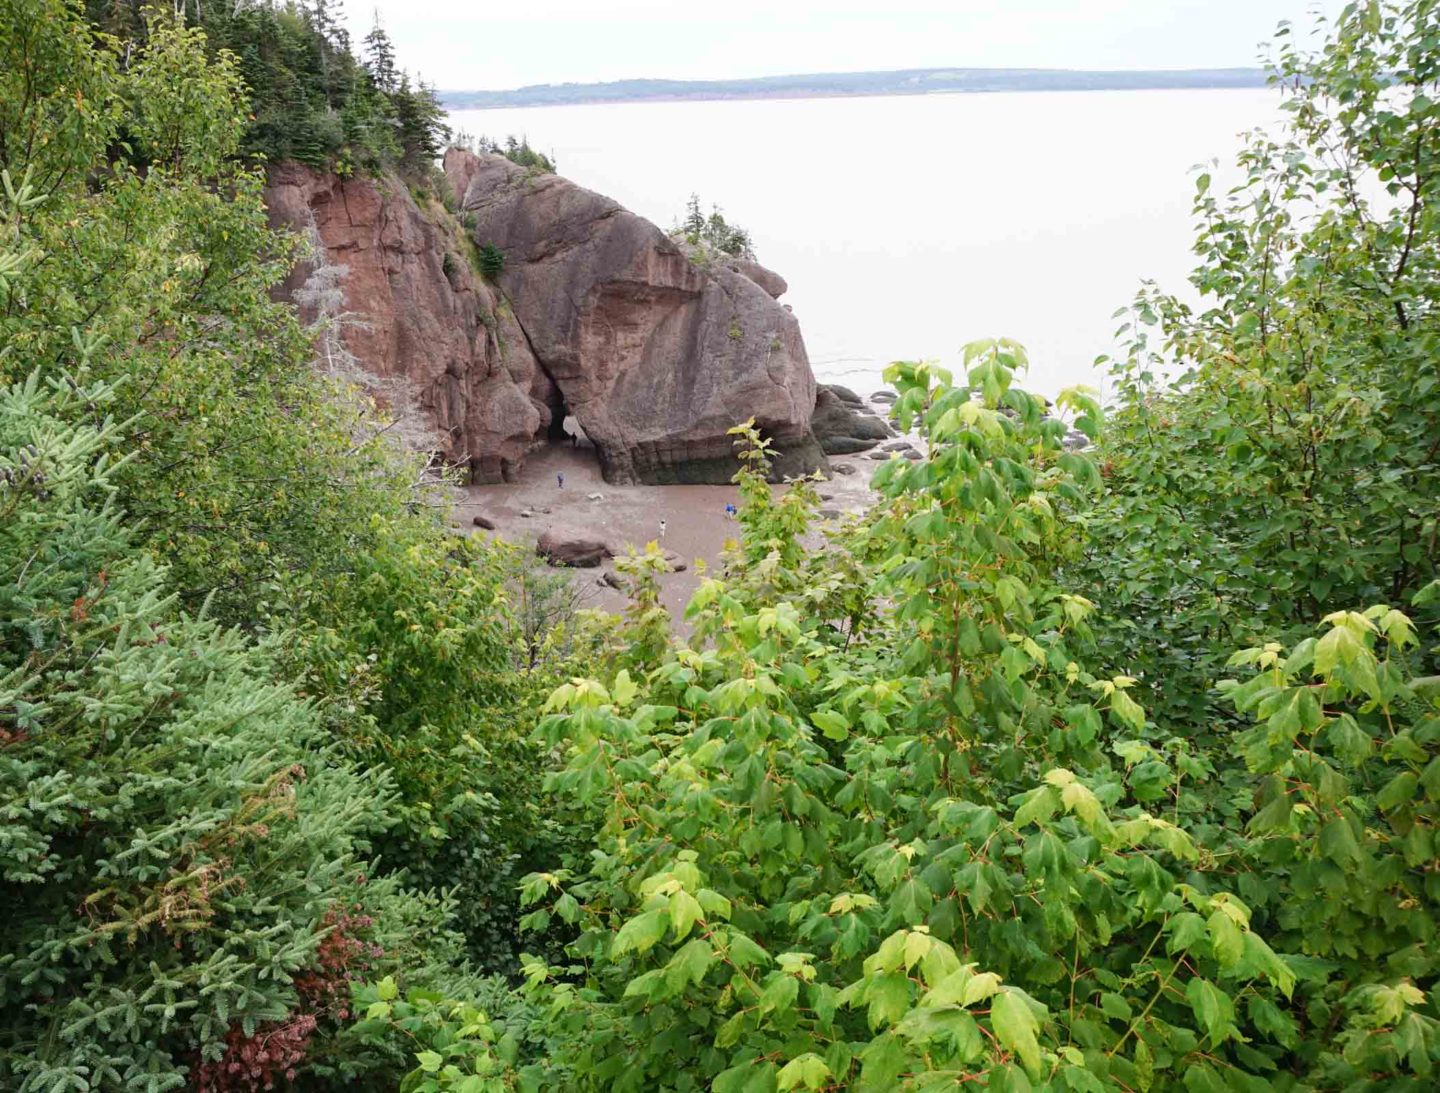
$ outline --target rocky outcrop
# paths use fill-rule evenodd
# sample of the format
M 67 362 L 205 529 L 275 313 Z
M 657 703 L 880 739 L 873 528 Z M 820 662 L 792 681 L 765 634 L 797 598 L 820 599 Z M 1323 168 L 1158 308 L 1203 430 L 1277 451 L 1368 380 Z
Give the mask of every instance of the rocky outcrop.
M 471 246 L 439 207 L 422 210 L 399 179 L 341 178 L 290 162 L 271 167 L 266 195 L 271 222 L 312 238 L 316 259 L 299 264 L 280 289 L 311 315 L 324 311 L 338 330 L 339 349 L 357 366 L 353 375 L 390 403 L 409 399 L 433 424 L 441 455 L 451 463 L 468 464 L 474 481 L 499 481 L 512 475 L 537 437 L 545 436 L 558 395 L 537 363 L 513 314 L 471 268 Z M 330 285 L 331 301 L 313 287 Z
M 730 258 L 723 263 L 726 268 L 747 278 L 767 292 L 773 299 L 777 299 L 788 291 L 788 284 L 782 276 L 752 260 L 741 258 Z
M 816 407 L 812 420 L 812 429 L 822 448 L 829 456 L 858 453 L 872 448 L 879 442 L 895 435 L 885 422 L 866 407 L 856 394 L 839 385 L 822 385 L 818 391 Z
M 738 262 L 694 263 L 656 226 L 603 197 L 555 175 L 534 174 L 501 157 L 450 150 L 444 166 L 475 244 L 499 247 L 506 260 L 498 281 L 539 367 L 554 382 L 559 398 L 597 448 L 605 478 L 617 482 L 726 482 L 738 466 L 727 430 L 751 416 L 777 449 L 776 474 L 796 474 L 825 467 L 825 459 L 810 427 L 817 391 L 796 319 L 774 299 L 785 283 L 761 267 L 743 270 Z
M 473 482 L 496 482 L 512 478 L 533 446 L 554 435 L 568 411 L 596 446 L 606 478 L 618 482 L 724 482 L 738 466 L 727 429 L 751 416 L 777 447 L 776 475 L 793 475 L 825 467 L 825 456 L 810 429 L 816 389 L 797 322 L 775 299 L 786 287 L 783 278 L 748 260 L 691 261 L 657 228 L 605 198 L 552 175 L 537 177 L 500 157 L 451 152 L 446 159 L 447 179 L 466 204 L 463 215 L 471 234 L 435 200 L 418 203 L 398 178 L 341 178 L 290 162 L 271 167 L 266 197 L 272 223 L 310 237 L 315 252 L 277 290 L 331 329 L 321 356 L 331 368 L 360 383 L 398 415 L 412 408 L 427 425 L 423 441 L 451 463 L 468 465 Z M 477 245 L 499 245 L 507 259 L 498 286 L 476 273 Z

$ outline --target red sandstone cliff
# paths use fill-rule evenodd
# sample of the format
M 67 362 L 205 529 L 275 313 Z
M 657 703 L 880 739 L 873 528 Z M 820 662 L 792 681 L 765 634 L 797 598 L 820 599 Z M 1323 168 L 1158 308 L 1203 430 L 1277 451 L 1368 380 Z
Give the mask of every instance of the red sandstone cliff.
M 384 380 L 400 379 L 443 438 L 441 454 L 450 462 L 469 465 L 475 481 L 499 481 L 518 465 L 537 436 L 543 437 L 557 396 L 543 370 L 539 368 L 512 313 L 471 267 L 469 243 L 455 230 L 441 208 L 422 211 L 403 184 L 392 178 L 346 180 L 289 162 L 272 168 L 266 197 L 272 223 L 311 237 L 323 251 L 320 262 L 302 262 L 281 288 L 286 294 L 307 298 L 302 289 L 321 263 L 342 267 L 336 283 L 344 298 L 338 337 L 363 371 Z
M 817 394 L 797 321 L 775 298 L 785 282 L 750 262 L 702 267 L 689 259 L 659 229 L 605 198 L 556 176 L 535 176 L 498 157 L 451 151 L 445 169 L 462 207 L 471 238 L 437 201 L 422 209 L 402 183 L 392 178 L 343 180 L 293 163 L 272 167 L 266 196 L 273 223 L 312 237 L 318 257 L 299 266 L 280 289 L 311 313 L 329 308 L 340 344 L 365 376 L 408 399 L 433 423 L 444 459 L 469 466 L 476 482 L 508 478 L 560 412 L 573 412 L 598 451 L 610 481 L 726 481 L 736 466 L 727 429 L 751 416 L 777 444 L 779 470 L 793 474 L 825 466 L 809 425 Z M 499 246 L 507 259 L 497 287 L 486 283 L 472 268 L 478 245 Z

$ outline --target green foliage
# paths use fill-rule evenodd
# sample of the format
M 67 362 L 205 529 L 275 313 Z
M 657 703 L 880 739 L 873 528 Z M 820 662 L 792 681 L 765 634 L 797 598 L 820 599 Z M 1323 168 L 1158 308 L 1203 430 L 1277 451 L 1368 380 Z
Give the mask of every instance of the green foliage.
M 190 30 L 178 31 L 167 13 L 134 0 L 87 0 L 85 7 L 93 23 L 123 41 L 143 47 L 157 33 L 204 34 L 212 64 L 237 72 L 249 94 L 249 113 L 237 143 L 241 153 L 274 162 L 291 159 L 344 173 L 397 166 L 409 172 L 426 174 L 449 135 L 434 89 L 398 69 L 393 46 L 379 22 L 365 39 L 365 61 L 356 57 L 332 0 L 264 0 L 254 3 L 212 3 L 190 0 L 180 6 Z M 176 80 L 159 89 L 167 102 L 215 76 L 200 70 L 172 73 Z M 216 125 L 216 136 L 224 135 L 225 126 Z M 136 100 L 142 114 L 146 102 Z
M 430 960 L 425 941 L 436 929 L 439 908 L 405 896 L 391 880 L 366 882 L 371 836 L 385 826 L 393 792 L 387 775 L 357 770 L 334 757 L 316 711 L 276 676 L 271 653 L 203 618 L 182 614 L 164 586 L 164 570 L 131 542 L 112 499 L 113 447 L 120 434 L 108 415 L 107 388 L 33 376 L 0 390 L 0 889 L 6 911 L 0 930 L 0 1075 L 17 1089 L 179 1088 L 190 1065 L 217 1060 L 263 1030 L 289 1029 L 313 1052 L 347 1014 L 347 973 Z
M 357 1005 L 365 1017 L 353 1027 L 353 1039 L 382 1053 L 400 1054 L 411 1068 L 399 1086 L 408 1093 L 504 1093 L 517 1088 L 513 1066 L 522 1047 L 515 1029 L 495 1024 L 470 1001 L 450 999 L 434 991 L 410 990 L 402 998 L 394 978 L 387 977 L 357 992 Z
M 1275 642 L 1237 653 L 1230 664 L 1254 668 L 1253 677 L 1220 685 L 1230 702 L 1255 723 L 1236 738 L 1248 772 L 1258 778 L 1247 865 L 1266 882 L 1250 886 L 1256 913 L 1269 917 L 1277 946 L 1306 956 L 1334 976 L 1309 1004 L 1308 1021 L 1337 1028 L 1337 1049 L 1321 1058 L 1321 1085 L 1348 1088 L 1374 1074 L 1396 1075 L 1395 1080 L 1433 1080 L 1434 1062 L 1440 1058 L 1440 1020 L 1418 983 L 1434 988 L 1440 963 L 1434 952 L 1440 897 L 1434 874 L 1435 834 L 1440 816 L 1440 696 L 1432 680 L 1412 676 L 1417 635 L 1407 616 L 1383 604 L 1362 612 L 1337 612 L 1326 618 L 1320 638 L 1308 637 L 1288 651 Z
M 134 150 L 144 162 L 174 174 L 214 175 L 238 147 L 243 114 L 241 98 L 242 85 L 233 55 L 226 49 L 207 56 L 205 32 L 170 21 L 157 21 L 151 28 L 143 53 L 130 71 L 126 89 L 128 103 L 127 126 Z
M 36 193 L 44 196 L 63 187 L 76 185 L 93 164 L 94 148 L 109 140 L 114 131 L 123 104 L 111 92 L 118 65 L 112 41 L 93 43 L 86 27 L 76 17 L 75 0 L 6 0 L 0 7 L 0 24 L 7 28 L 0 55 L 0 166 L 17 180 L 27 172 Z M 16 33 L 25 27 L 36 29 L 36 33 Z
M 0 650 L 0 1081 L 26 1089 L 317 1086 L 464 1090 L 993 1090 L 1432 1089 L 1440 1056 L 1436 835 L 1440 799 L 1435 364 L 1436 3 L 1351 5 L 1321 54 L 1281 46 L 1290 133 L 1251 142 L 1240 188 L 1221 197 L 1200 180 L 1199 308 L 1147 291 L 1106 434 L 1096 399 L 1078 388 L 1048 404 L 1016 387 L 1025 351 L 1003 339 L 967 346 L 963 381 L 926 364 L 892 365 L 897 424 L 921 433 L 925 457 L 880 465 L 871 513 L 818 534 L 814 482 L 768 486 L 769 443 L 752 422 L 737 427 L 741 533 L 690 601 L 683 641 L 661 603 L 657 545 L 617 562 L 632 599 L 621 620 L 590 620 L 503 547 L 444 530 L 419 464 L 385 446 L 373 408 L 314 379 L 308 333 L 267 294 L 294 254 L 265 224 L 260 179 L 231 155 L 261 149 L 349 169 L 403 161 L 418 185 L 440 144 L 434 94 L 412 88 L 378 27 L 361 70 L 326 3 L 192 6 L 189 24 L 122 2 L 91 13 L 123 48 L 60 0 L 13 0 L 0 14 Z M 700 257 L 749 253 L 748 238 L 693 200 L 681 233 Z M 519 927 L 536 935 L 520 996 L 467 968 L 512 971 Z M 236 73 L 254 89 L 254 125 L 242 127 Z M 1072 427 L 1099 446 L 1067 451 Z
M 1440 497 L 1434 486 L 1440 453 L 1440 377 L 1436 370 L 1440 229 L 1433 205 L 1440 190 L 1440 107 L 1433 90 L 1440 64 L 1438 7 L 1423 0 L 1404 4 L 1355 4 L 1344 9 L 1323 52 L 1307 53 L 1282 32 L 1276 64 L 1290 123 L 1283 134 L 1256 133 L 1239 159 L 1244 179 L 1228 194 L 1215 193 L 1208 173 L 1198 177 L 1195 287 L 1204 295 L 1198 310 L 1180 298 L 1148 289 L 1133 306 L 1131 354 L 1115 370 L 1116 409 L 1103 448 L 1110 498 L 1094 520 L 1095 544 L 1086 575 L 1107 617 L 1105 643 L 1140 670 L 1158 710 L 1198 725 L 1208 714 L 1203 687 L 1233 647 L 1355 603 L 1400 602 L 1437 575 Z
M 73 125 L 60 116 L 35 160 L 11 162 L 11 175 L 50 178 L 57 161 L 74 167 L 34 210 L 10 220 L 16 249 L 38 256 L 23 287 L 0 288 L 0 338 L 13 352 L 0 374 L 12 379 L 36 367 L 74 372 L 78 381 L 114 383 L 113 412 L 124 423 L 121 448 L 142 455 L 118 470 L 115 482 L 126 510 L 145 523 L 148 541 L 165 552 L 174 583 L 191 609 L 208 597 L 220 619 L 255 619 L 257 605 L 286 599 L 285 582 L 296 573 L 342 573 L 372 515 L 397 518 L 415 498 L 416 468 L 373 439 L 382 424 L 356 400 L 336 397 L 312 378 L 310 340 L 291 309 L 268 296 L 294 258 L 293 246 L 267 227 L 260 175 L 218 161 L 235 137 L 234 84 L 222 66 L 208 65 L 209 77 L 170 80 L 167 73 L 194 73 L 208 67 L 202 36 L 159 26 L 122 78 L 101 50 L 63 79 L 89 87 L 94 104 L 71 109 L 108 118 L 107 127 Z M 8 70 L 87 31 L 74 13 L 17 31 L 18 24 L 0 24 L 0 68 Z M 106 157 L 123 126 L 144 147 L 164 154 L 142 174 Z M 0 146 L 16 147 L 27 122 L 0 131 Z M 148 120 L 137 120 L 128 105 L 142 99 Z M 215 130 L 224 121 L 232 127 L 230 144 Z
M 753 245 L 749 233 L 739 226 L 727 223 L 718 206 L 712 206 L 712 211 L 708 217 L 702 212 L 698 195 L 692 194 L 686 206 L 686 215 L 671 232 L 672 236 L 680 238 L 691 247 L 699 250 L 702 255 L 719 254 L 749 259 L 754 259 Z
M 481 274 L 487 279 L 494 280 L 503 272 L 505 265 L 505 255 L 503 251 L 492 243 L 487 243 L 479 248 L 478 257 L 478 263 Z
M 543 754 L 526 742 L 529 682 L 512 679 L 515 649 L 499 557 L 448 532 L 418 462 L 384 442 L 385 421 L 365 402 L 316 378 L 308 332 L 268 292 L 289 268 L 294 250 L 266 226 L 261 177 L 228 159 L 241 134 L 233 71 L 207 53 L 205 35 L 156 19 L 121 73 L 104 39 L 91 52 L 78 8 L 27 0 L 30 18 L 0 21 L 0 67 L 47 89 L 38 109 L 0 112 L 0 146 L 9 149 L 0 217 L 0 375 L 13 392 L 58 391 L 1 450 L 0 617 L 0 755 L 7 767 L 6 824 L 20 842 L 5 901 L 26 900 L 0 957 L 7 1021 L 0 1045 L 18 1080 L 76 1085 L 91 1064 L 92 1087 L 158 1087 L 256 1088 L 292 1069 L 344 1083 L 357 1072 L 330 1035 L 347 1010 L 349 978 L 403 964 L 413 985 L 463 980 L 467 954 L 499 967 L 512 960 L 517 872 L 552 860 L 555 824 L 535 808 Z M 94 509 L 70 513 L 75 526 L 11 524 L 32 500 L 57 504 L 61 456 L 87 449 L 64 439 L 101 431 L 112 460 L 95 479 Z M 222 626 L 270 631 L 261 649 Z M 400 886 L 456 892 L 458 904 Z M 29 159 L 13 151 L 43 128 Z
M 967 384 L 954 388 L 940 369 L 894 366 L 899 424 L 919 423 L 929 455 L 918 463 L 893 459 L 875 477 L 885 499 L 849 542 L 881 611 L 838 625 L 843 600 L 804 593 L 806 485 L 777 501 L 764 484 L 764 446 L 749 428 L 744 536 L 723 579 L 705 581 L 689 608 L 695 643 L 636 655 L 606 683 L 576 679 L 554 692 L 542 731 L 571 757 L 552 789 L 597 812 L 595 853 L 525 881 L 536 927 L 566 922 L 579 931 L 566 963 L 525 962 L 530 995 L 554 1013 L 551 1054 L 518 1067 L 523 1081 L 575 1089 L 933 1089 L 981 1079 L 1006 1088 L 1221 1088 L 1423 1086 L 1440 1056 L 1428 939 L 1434 933 L 1433 834 L 1440 707 L 1429 683 L 1414 684 L 1401 655 L 1415 640 L 1409 620 L 1389 607 L 1328 619 L 1326 633 L 1287 656 L 1273 644 L 1235 658 L 1261 670 L 1254 680 L 1227 685 L 1229 699 L 1260 726 L 1215 745 L 1164 736 L 1133 697 L 1135 678 L 1090 673 L 1092 604 L 1057 583 L 1100 479 L 1088 455 L 1064 450 L 1065 423 L 1011 384 L 1024 352 L 1005 341 L 969 347 Z M 1071 391 L 1057 405 L 1083 431 L 1099 427 L 1095 400 Z M 1240 799 L 1228 829 L 1215 813 Z
M 533 172 L 552 175 L 557 169 L 553 158 L 533 148 L 524 136 L 517 138 L 513 133 L 500 142 L 481 136 L 476 137 L 462 131 L 454 136 L 453 146 L 473 152 L 502 155 L 512 162 Z
M 458 538 L 425 521 L 375 519 L 367 538 L 373 545 L 344 576 L 317 580 L 304 599 L 314 605 L 289 647 L 292 668 L 310 692 L 325 696 L 344 753 L 360 765 L 391 770 L 400 793 L 395 826 L 376 843 L 384 858 L 417 888 L 454 891 L 457 922 L 478 965 L 497 970 L 514 966 L 517 910 L 516 883 L 524 869 L 553 860 L 564 835 L 539 806 L 544 755 L 528 742 L 534 691 L 551 677 L 516 674 L 517 638 L 509 607 L 510 551 L 479 538 Z

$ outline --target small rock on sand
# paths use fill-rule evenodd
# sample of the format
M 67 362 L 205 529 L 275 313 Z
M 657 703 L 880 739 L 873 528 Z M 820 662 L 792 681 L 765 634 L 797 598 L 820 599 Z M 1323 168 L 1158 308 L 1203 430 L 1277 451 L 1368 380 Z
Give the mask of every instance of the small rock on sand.
M 845 476 L 856 474 L 856 469 L 852 464 L 844 463 L 833 463 L 832 470 L 836 473 Z
M 497 526 L 493 520 L 481 514 L 477 514 L 473 517 L 472 524 L 476 527 L 491 531 L 495 530 Z

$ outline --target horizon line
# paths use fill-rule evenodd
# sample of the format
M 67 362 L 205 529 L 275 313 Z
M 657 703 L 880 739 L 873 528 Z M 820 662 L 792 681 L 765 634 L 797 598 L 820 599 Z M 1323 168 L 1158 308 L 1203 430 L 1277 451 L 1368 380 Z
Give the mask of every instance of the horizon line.
M 1151 74 L 1178 75 L 1212 73 L 1264 76 L 1270 69 L 1260 65 L 1235 65 L 1174 67 L 1098 68 L 1043 66 L 975 66 L 951 65 L 885 69 L 852 69 L 777 73 L 755 76 L 680 77 L 658 76 L 641 76 L 596 80 L 532 83 L 505 88 L 449 87 L 436 89 L 437 94 L 490 95 L 509 95 L 532 91 L 568 89 L 594 89 L 627 85 L 647 84 L 690 85 L 760 83 L 765 81 L 868 76 L 897 76 L 944 73 L 967 74 L 1021 74 L 1083 76 L 1131 76 Z

